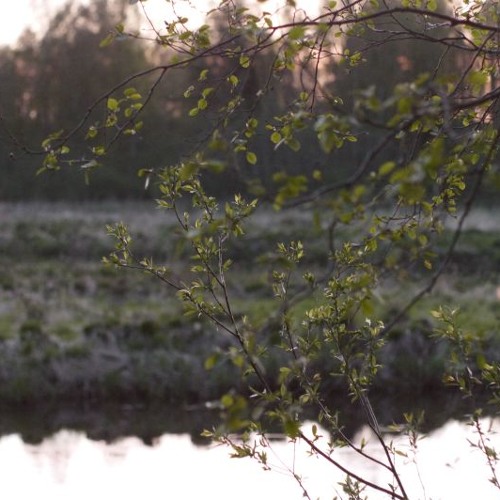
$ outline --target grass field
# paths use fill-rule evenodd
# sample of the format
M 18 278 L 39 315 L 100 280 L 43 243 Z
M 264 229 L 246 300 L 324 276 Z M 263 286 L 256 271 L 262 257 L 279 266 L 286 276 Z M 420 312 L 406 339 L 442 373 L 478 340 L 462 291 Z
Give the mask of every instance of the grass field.
M 188 273 L 184 247 L 177 242 L 175 220 L 170 214 L 156 209 L 153 203 L 106 203 L 81 205 L 57 204 L 0 204 L 0 401 L 15 404 L 37 401 L 167 400 L 193 403 L 217 398 L 235 385 L 235 372 L 229 363 L 223 363 L 207 376 L 203 364 L 214 349 L 228 346 L 229 340 L 205 323 L 185 317 L 174 293 L 148 275 L 106 267 L 100 261 L 114 246 L 104 226 L 124 220 L 130 228 L 137 253 L 167 263 L 179 273 Z M 432 327 L 431 309 L 440 304 L 462 308 L 461 325 L 477 334 L 484 348 L 495 358 L 500 351 L 499 319 L 500 221 L 493 213 L 476 211 L 471 217 L 447 273 L 439 280 L 433 292 L 424 298 L 404 319 L 391 336 L 383 354 L 385 367 L 381 372 L 378 388 L 391 387 L 393 392 L 420 394 L 438 386 L 446 349 L 428 337 Z M 308 251 L 309 265 L 319 268 L 328 262 L 328 253 L 320 230 L 304 223 L 308 215 L 300 211 L 275 213 L 263 209 L 254 219 L 243 244 L 229 249 L 235 264 L 233 283 L 235 307 L 248 315 L 254 324 L 262 325 L 275 306 L 266 269 L 254 267 L 256 257 L 281 239 L 288 240 L 300 231 Z M 401 282 L 387 283 L 378 292 L 374 311 L 385 319 L 404 304 L 425 283 L 413 275 L 401 287 Z M 309 306 L 307 299 L 300 307 Z

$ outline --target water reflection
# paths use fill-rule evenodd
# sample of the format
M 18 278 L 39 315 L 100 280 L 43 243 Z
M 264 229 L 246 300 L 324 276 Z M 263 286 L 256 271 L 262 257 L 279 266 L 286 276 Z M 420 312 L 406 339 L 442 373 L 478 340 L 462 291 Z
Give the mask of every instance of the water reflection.
M 167 434 L 190 434 L 192 440 L 198 444 L 206 442 L 199 436 L 203 429 L 212 428 L 220 423 L 221 416 L 218 410 L 209 410 L 206 405 L 175 406 L 171 403 L 160 403 L 147 405 L 114 403 L 90 405 L 47 404 L 10 407 L 0 406 L 0 436 L 19 434 L 25 442 L 35 444 L 41 443 L 44 439 L 64 429 L 84 432 L 90 439 L 112 442 L 123 437 L 136 436 L 146 444 L 153 444 L 158 437 Z M 444 425 L 447 421 L 461 415 L 470 414 L 472 410 L 460 394 L 439 393 L 433 394 L 427 391 L 425 395 L 412 394 L 377 397 L 371 397 L 371 402 L 380 425 L 386 426 L 396 422 L 401 422 L 403 413 L 425 413 L 424 431 L 429 432 Z M 340 398 L 335 398 L 329 403 L 331 408 L 338 408 L 342 418 L 340 422 L 346 434 L 350 437 L 356 434 L 366 421 L 363 409 L 359 404 Z M 315 419 L 316 412 L 302 414 L 304 419 Z
M 46 498 L 53 500 L 87 500 L 91 498 L 119 498 L 123 500 L 142 498 L 149 500 L 207 498 L 248 500 L 285 498 L 293 500 L 302 498 L 301 492 L 291 475 L 292 470 L 302 474 L 312 497 L 329 499 L 337 494 L 342 497 L 337 484 L 342 476 L 333 472 L 323 461 L 308 456 L 305 446 L 288 444 L 282 441 L 274 442 L 268 456 L 275 472 L 265 472 L 254 461 L 229 459 L 227 448 L 212 446 L 197 447 L 188 434 L 166 434 L 156 439 L 151 447 L 138 438 L 124 438 L 112 443 L 90 440 L 82 432 L 62 430 L 37 445 L 27 444 L 17 435 L 6 436 L 0 440 L 0 469 L 2 473 L 2 496 L 9 499 Z M 397 458 L 404 481 L 408 486 L 410 497 L 422 499 L 450 499 L 493 498 L 499 494 L 488 481 L 491 473 L 485 465 L 485 458 L 470 446 L 467 440 L 478 441 L 471 428 L 454 420 L 419 442 L 417 455 Z M 353 467 L 371 480 L 387 485 L 388 478 L 370 463 L 353 462 L 358 459 L 348 450 L 336 450 L 334 458 Z M 406 442 L 395 437 L 396 442 L 404 452 L 409 450 Z M 499 436 L 489 433 L 492 439 L 491 446 L 500 446 Z M 375 440 L 369 438 L 368 449 L 376 453 Z M 368 431 L 363 430 L 357 435 L 368 437 Z M 500 422 L 496 421 L 493 431 L 500 429 Z M 368 498 L 384 498 L 375 493 Z
M 146 444 L 153 444 L 158 437 L 167 434 L 190 434 L 194 442 L 201 444 L 205 442 L 200 436 L 203 429 L 214 427 L 221 420 L 218 412 L 206 410 L 201 406 L 195 407 L 191 411 L 169 404 L 147 405 L 115 404 L 80 407 L 82 406 L 54 405 L 28 405 L 24 407 L 0 407 L 0 436 L 15 434 L 19 434 L 26 443 L 39 444 L 47 437 L 65 429 L 83 432 L 92 440 L 112 442 L 123 437 L 136 436 Z

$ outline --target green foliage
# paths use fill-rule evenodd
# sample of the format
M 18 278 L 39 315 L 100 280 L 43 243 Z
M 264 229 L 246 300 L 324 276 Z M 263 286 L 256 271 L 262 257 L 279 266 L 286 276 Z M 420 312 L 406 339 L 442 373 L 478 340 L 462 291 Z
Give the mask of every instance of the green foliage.
M 225 425 L 204 433 L 232 446 L 234 457 L 253 457 L 267 467 L 266 438 L 275 427 L 290 441 L 303 440 L 313 453 L 347 474 L 341 488 L 352 499 L 373 489 L 397 500 L 410 498 L 393 459 L 398 453 L 384 433 L 371 404 L 370 391 L 377 385 L 385 345 L 405 315 L 433 289 L 454 254 L 467 214 L 497 168 L 499 144 L 498 25 L 488 21 L 481 9 L 449 11 L 443 3 L 419 2 L 354 2 L 346 7 L 330 3 L 326 14 L 310 18 L 298 10 L 288 23 L 272 16 L 222 1 L 202 27 L 187 28 L 187 19 L 178 19 L 153 35 L 154 41 L 169 55 L 166 62 L 133 76 L 106 90 L 89 110 L 105 116 L 87 126 L 88 115 L 71 131 L 49 135 L 44 142 L 44 170 L 57 170 L 81 145 L 80 132 L 86 130 L 86 167 L 102 164 L 121 136 L 147 135 L 139 116 L 146 112 L 159 85 L 173 74 L 182 74 L 179 101 L 188 105 L 175 109 L 192 124 L 193 151 L 180 161 L 138 165 L 141 174 L 158 186 L 157 207 L 174 214 L 179 230 L 171 236 L 182 246 L 191 263 L 190 271 L 180 277 L 167 265 L 135 251 L 133 237 L 124 223 L 107 227 L 117 246 L 105 261 L 108 265 L 133 269 L 152 275 L 175 293 L 189 318 L 209 320 L 230 342 L 227 348 L 207 355 L 206 368 L 212 371 L 225 358 L 239 374 L 238 385 L 220 399 Z M 247 244 L 246 230 L 266 202 L 280 210 L 313 205 L 297 234 L 265 249 L 255 261 L 256 271 L 267 273 L 274 308 L 267 322 L 252 323 L 251 312 L 235 308 L 240 291 L 230 250 Z M 475 334 L 464 334 L 451 313 L 442 308 L 432 314 L 444 326 L 435 328 L 435 336 L 449 347 L 449 361 L 444 379 L 471 399 L 473 423 L 481 439 L 479 446 L 494 473 L 495 451 L 486 445 L 478 416 L 482 412 L 475 392 L 486 388 L 498 405 L 498 366 L 480 351 Z M 364 415 L 384 454 L 381 461 L 353 443 L 341 424 L 328 390 L 332 387 Z M 349 446 L 393 475 L 391 486 L 374 483 L 360 471 L 348 470 L 331 454 L 338 446 Z M 376 306 L 381 285 L 390 282 L 403 289 L 411 279 L 425 284 L 392 313 L 382 316 Z M 324 244 L 327 265 L 313 265 L 308 258 L 311 226 Z M 325 446 L 300 426 L 307 414 L 326 428 L 332 438 Z M 417 416 L 403 415 L 411 446 L 415 446 Z M 438 253 L 443 228 L 454 227 L 447 249 Z M 293 475 L 306 496 L 308 492 L 298 475 Z M 112 40 L 107 35 L 101 45 L 108 46 Z M 115 33 L 128 36 L 121 25 Z

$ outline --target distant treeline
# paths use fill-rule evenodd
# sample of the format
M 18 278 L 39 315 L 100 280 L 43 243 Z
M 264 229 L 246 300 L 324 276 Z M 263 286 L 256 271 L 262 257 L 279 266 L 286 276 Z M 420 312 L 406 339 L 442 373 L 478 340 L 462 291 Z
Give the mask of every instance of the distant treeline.
M 104 166 L 93 173 L 89 187 L 83 180 L 81 165 L 92 154 L 82 135 L 80 140 L 72 145 L 72 154 L 81 156 L 81 164 L 69 164 L 59 171 L 35 175 L 42 162 L 41 143 L 48 135 L 62 129 L 72 131 L 95 100 L 128 76 L 169 60 L 170 48 L 128 36 L 102 48 L 100 43 L 131 12 L 126 1 L 95 0 L 86 6 L 76 6 L 70 2 L 51 19 L 47 32 L 40 39 L 28 31 L 22 36 L 17 46 L 0 48 L 0 200 L 136 198 L 154 196 L 154 183 L 147 191 L 137 173 L 139 169 L 153 169 L 177 162 L 194 154 L 201 141 L 212 140 L 214 156 L 230 165 L 222 180 L 207 169 L 207 185 L 221 196 L 238 188 L 275 192 L 289 176 L 297 176 L 297 189 L 302 189 L 302 182 L 319 183 L 344 178 L 352 173 L 368 150 L 376 145 L 383 133 L 383 110 L 374 105 L 377 120 L 358 115 L 352 104 L 352 96 L 357 92 L 363 92 L 376 103 L 393 95 L 395 85 L 439 68 L 443 75 L 464 63 L 449 52 L 445 59 L 437 45 L 429 44 L 426 51 L 414 41 L 401 39 L 394 43 L 383 43 L 379 51 L 371 49 L 367 62 L 363 62 L 363 48 L 380 35 L 376 29 L 361 36 L 339 37 L 339 50 L 344 56 L 343 63 L 332 53 L 321 66 L 323 99 L 319 104 L 348 119 L 357 140 L 327 154 L 320 148 L 316 137 L 306 137 L 298 130 L 299 147 L 276 147 L 265 128 L 275 117 L 293 109 L 292 90 L 302 83 L 293 69 L 285 68 L 269 80 L 270 70 L 276 58 L 271 49 L 255 55 L 248 67 L 240 64 L 238 70 L 239 94 L 244 102 L 232 118 L 241 125 L 251 116 L 258 118 L 259 130 L 252 139 L 252 148 L 259 161 L 254 165 L 226 145 L 231 141 L 219 141 L 210 135 L 213 123 L 219 119 L 216 102 L 201 116 L 189 116 L 194 100 L 185 93 L 191 85 L 198 86 L 200 71 L 209 67 L 211 82 L 223 81 L 229 70 L 223 67 L 228 61 L 203 59 L 185 68 L 167 73 L 141 117 L 145 125 L 138 135 L 123 138 L 115 144 L 103 161 Z M 152 80 L 145 77 L 134 84 L 140 92 L 147 93 Z M 224 36 L 224 23 L 214 20 L 211 36 Z M 393 149 L 383 154 L 396 159 L 401 145 L 395 142 Z M 378 166 L 385 158 L 377 158 Z

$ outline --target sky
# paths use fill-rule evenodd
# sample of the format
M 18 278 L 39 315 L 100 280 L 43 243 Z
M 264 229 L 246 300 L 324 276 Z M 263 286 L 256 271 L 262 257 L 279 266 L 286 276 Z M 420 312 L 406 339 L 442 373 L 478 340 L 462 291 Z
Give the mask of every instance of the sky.
M 4 1 L 0 11 L 0 45 L 13 44 L 27 27 L 32 28 L 36 33 L 44 30 L 46 22 L 57 9 L 66 3 L 66 0 L 14 0 L 12 1 Z M 148 0 L 144 5 L 152 19 L 160 21 L 164 17 L 166 9 L 169 5 L 163 0 Z M 186 15 L 190 19 L 199 14 L 199 10 L 187 8 L 186 2 L 181 2 L 178 7 L 180 15 Z M 131 1 L 130 9 L 142 10 L 139 3 Z M 85 3 L 86 0 L 72 0 L 76 3 Z M 211 2 L 205 0 L 204 3 L 208 9 Z
M 0 45 L 14 44 L 26 27 L 30 27 L 36 32 L 44 31 L 44 23 L 67 0 L 4 0 L 0 9 Z M 200 11 L 207 10 L 214 4 L 214 0 L 190 0 L 196 6 L 192 8 L 188 7 L 189 2 L 178 0 L 178 14 L 187 17 L 191 20 L 200 16 Z M 165 16 L 169 3 L 164 0 L 147 0 L 144 5 L 152 19 L 157 20 L 160 25 Z M 269 0 L 264 4 L 267 11 L 275 12 L 277 5 L 283 5 L 286 0 Z M 322 4 L 321 0 L 299 0 L 297 4 L 309 7 Z M 140 3 L 129 0 L 131 9 L 141 9 Z M 86 0 L 74 0 L 73 1 L 82 3 Z M 203 4 L 202 10 L 198 7 Z
M 25 28 L 30 27 L 36 32 L 44 31 L 45 23 L 57 9 L 66 3 L 66 0 L 14 0 L 12 1 L 4 1 L 0 11 L 0 45 L 15 43 Z M 153 16 L 158 18 L 161 9 L 165 7 L 165 0 L 148 0 L 147 5 L 148 10 Z M 131 9 L 140 9 L 139 3 L 130 6 Z M 78 3 L 85 3 L 85 0 L 72 0 Z
M 13 44 L 26 27 L 30 26 L 35 31 L 39 30 L 43 25 L 41 18 L 45 12 L 49 12 L 63 2 L 60 0 L 17 0 L 13 1 L 4 1 L 0 11 L 0 45 Z
M 23 0 L 19 0 L 16 2 L 5 2 L 1 9 L 0 20 L 0 44 L 4 45 L 4 44 L 9 43 L 18 36 L 24 25 L 25 20 L 29 19 L 29 2 Z

